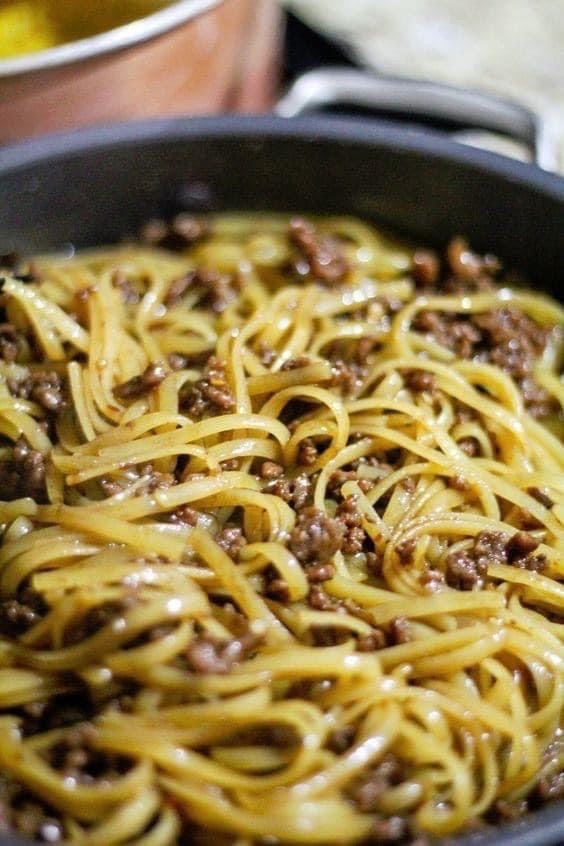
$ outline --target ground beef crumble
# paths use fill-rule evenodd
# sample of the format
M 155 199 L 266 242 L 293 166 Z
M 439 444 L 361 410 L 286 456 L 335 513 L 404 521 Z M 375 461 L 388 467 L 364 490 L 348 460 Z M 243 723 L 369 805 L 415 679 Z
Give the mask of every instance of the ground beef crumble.
M 311 477 L 303 473 L 292 478 L 284 477 L 284 476 L 269 480 L 263 489 L 264 492 L 279 497 L 291 506 L 295 511 L 299 511 L 311 503 L 313 481 Z
M 219 314 L 237 297 L 237 291 L 232 278 L 215 270 L 202 267 L 187 273 L 172 282 L 165 295 L 164 304 L 168 309 L 179 304 L 186 293 L 195 293 L 197 297 L 197 305 L 206 308 L 210 308 L 214 313 Z
M 364 493 L 369 492 L 373 486 L 373 482 L 367 478 L 359 477 L 357 471 L 353 470 L 338 469 L 332 473 L 328 480 L 327 491 L 330 496 L 337 500 L 342 499 L 341 490 L 342 486 L 347 482 L 353 481 L 357 483 L 360 490 Z
M 9 501 L 24 497 L 31 497 L 37 502 L 42 503 L 46 501 L 46 489 L 45 485 L 46 473 L 46 456 L 41 452 L 32 448 L 23 435 L 18 438 L 13 447 L 12 458 L 0 462 L 0 489 L 2 493 L 2 498 Z
M 0 358 L 7 363 L 15 362 L 20 351 L 25 345 L 25 336 L 10 323 L 6 322 L 0 324 Z
M 482 532 L 477 535 L 471 548 L 448 554 L 445 564 L 445 577 L 448 585 L 461 590 L 468 590 L 483 586 L 490 564 L 507 564 L 539 572 L 547 565 L 543 554 L 533 555 L 539 543 L 531 534 L 520 530 L 510 537 L 504 532 Z
M 204 674 L 227 674 L 237 664 L 254 653 L 263 639 L 248 629 L 247 631 L 228 641 L 218 641 L 206 636 L 196 637 L 188 646 L 186 656 L 189 667 L 196 672 Z
M 311 274 L 315 279 L 332 284 L 342 282 L 349 269 L 344 253 L 342 243 L 335 237 L 320 233 L 313 223 L 302 218 L 292 218 L 289 227 L 289 239 L 297 249 L 299 255 L 293 268 L 301 275 Z
M 229 555 L 232 560 L 237 561 L 241 551 L 247 542 L 242 529 L 234 525 L 225 525 L 219 532 L 215 538 L 216 543 Z
M 290 550 L 302 564 L 320 563 L 329 561 L 337 551 L 341 549 L 345 536 L 345 532 L 341 522 L 328 516 L 323 512 L 313 507 L 306 507 L 298 513 L 296 524 L 290 534 L 289 545 Z
M 169 250 L 181 252 L 195 243 L 204 239 L 211 234 L 211 227 L 207 220 L 185 213 L 180 213 L 169 221 L 156 219 L 150 220 L 142 229 L 140 233 L 140 241 L 150 246 L 154 246 Z
M 262 479 L 271 480 L 280 478 L 284 473 L 284 467 L 277 463 L 270 461 L 265 461 L 261 464 L 260 471 L 260 475 Z
M 358 396 L 362 389 L 363 381 L 367 371 L 365 366 L 355 361 L 346 361 L 342 359 L 337 359 L 332 362 L 332 375 L 328 386 L 337 388 L 342 395 L 349 398 Z
M 404 377 L 404 383 L 408 389 L 415 393 L 427 392 L 431 394 L 435 392 L 436 387 L 434 374 L 425 370 L 417 369 L 413 369 L 405 372 Z
M 180 393 L 180 407 L 182 411 L 195 420 L 201 419 L 211 414 L 229 413 L 235 409 L 235 398 L 227 381 L 225 363 L 221 361 L 215 356 L 210 356 L 206 364 L 202 377 L 194 383 L 182 389 Z
M 280 577 L 275 567 L 269 565 L 263 573 L 263 594 L 269 598 L 284 603 L 288 603 L 290 599 L 289 586 L 285 579 Z
M 299 444 L 297 456 L 297 464 L 301 466 L 311 466 L 316 462 L 319 456 L 314 440 L 310 437 L 306 437 Z
M 429 336 L 464 359 L 475 359 L 496 365 L 514 379 L 520 389 L 526 407 L 533 416 L 539 418 L 546 416 L 556 409 L 554 401 L 546 391 L 534 381 L 533 374 L 536 361 L 545 348 L 553 327 L 543 327 L 536 323 L 516 306 L 495 309 L 489 312 L 471 315 L 463 315 L 422 310 L 416 315 L 413 325 L 416 330 Z
M 4 600 L 0 604 L 0 634 L 10 637 L 18 637 L 40 621 L 47 611 L 47 606 L 40 594 L 29 588 L 23 588 L 17 599 Z
M 31 371 L 22 379 L 9 379 L 7 383 L 11 394 L 15 397 L 33 401 L 39 405 L 48 413 L 57 413 L 65 404 L 65 384 L 63 379 L 56 371 L 43 370 Z
M 167 366 L 164 362 L 156 362 L 147 366 L 143 373 L 130 379 L 127 381 L 116 386 L 113 391 L 116 398 L 123 400 L 128 400 L 137 399 L 149 393 L 159 386 L 169 374 L 169 370 Z
M 362 522 L 362 514 L 358 508 L 358 497 L 353 496 L 345 499 L 337 508 L 335 518 L 342 524 L 344 536 L 341 551 L 346 555 L 354 555 L 362 551 L 365 539 L 365 534 Z
M 198 522 L 200 516 L 200 512 L 187 505 L 183 505 L 174 510 L 169 516 L 169 521 L 176 524 L 194 527 Z
M 440 274 L 440 261 L 438 255 L 434 252 L 430 250 L 420 248 L 415 251 L 412 261 L 412 272 L 416 286 L 420 288 L 434 287 L 438 283 Z

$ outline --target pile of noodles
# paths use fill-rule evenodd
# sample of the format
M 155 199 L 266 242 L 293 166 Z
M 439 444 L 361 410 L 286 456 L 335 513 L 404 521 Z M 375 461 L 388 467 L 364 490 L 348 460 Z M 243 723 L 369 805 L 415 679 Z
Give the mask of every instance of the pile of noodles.
M 294 249 L 287 236 L 287 218 L 230 216 L 212 220 L 213 234 L 179 253 L 135 244 L 36 261 L 39 282 L 6 277 L 2 292 L 9 320 L 33 338 L 30 367 L 54 370 L 67 381 L 67 401 L 53 429 L 41 424 L 46 412 L 31 399 L 14 397 L 9 389 L 23 362 L 0 362 L 1 460 L 8 461 L 18 436 L 46 457 L 46 498 L 1 501 L 0 600 L 10 602 L 30 590 L 44 602 L 44 613 L 23 634 L 0 637 L 0 772 L 57 815 L 69 843 L 166 846 L 209 832 L 210 843 L 226 832 L 235 842 L 354 843 L 377 837 L 378 823 L 397 816 L 408 819 L 410 832 L 442 836 L 466 829 L 502 800 L 512 807 L 533 792 L 540 779 L 561 772 L 564 686 L 564 449 L 556 420 L 550 426 L 531 417 L 512 378 L 491 363 L 463 359 L 412 327 L 421 309 L 464 315 L 514 305 L 541 325 L 563 325 L 563 309 L 541 293 L 503 288 L 466 294 L 420 293 L 410 276 L 411 253 L 355 219 L 320 219 L 319 229 L 342 239 L 350 270 L 332 286 L 288 271 Z M 381 559 L 381 573 L 368 569 L 365 551 L 348 556 L 336 551 L 323 591 L 334 600 L 352 600 L 363 614 L 311 607 L 307 575 L 287 544 L 297 516 L 290 504 L 270 491 L 258 470 L 264 460 L 281 464 L 289 478 L 305 472 L 313 479 L 313 506 L 331 517 L 336 506 L 327 489 L 332 473 L 353 463 L 372 486 L 351 477 L 340 489 L 360 510 L 366 543 Z M 539 571 L 492 560 L 483 581 L 470 591 L 424 582 L 422 572 L 443 572 L 448 554 L 469 548 L 480 532 L 516 533 L 522 513 L 528 513 L 545 567 Z M 182 390 L 201 378 L 207 353 L 222 361 L 235 402 L 233 410 L 193 420 L 178 405 Z M 176 304 L 164 305 L 171 282 L 196 266 L 236 276 L 236 294 L 219 313 L 188 294 Z M 354 344 L 365 336 L 377 341 L 353 398 L 331 386 L 327 352 L 336 341 Z M 185 657 L 194 638 L 225 644 L 235 640 L 243 618 L 257 643 L 224 672 L 197 672 Z M 67 775 L 53 753 L 82 720 L 92 724 L 87 744 L 103 760 L 122 762 L 88 780 Z M 120 400 L 113 389 L 172 354 L 189 361 L 141 397 Z M 85 705 L 68 724 L 26 732 L 24 716 L 35 703 L 56 703 L 71 697 Z M 352 798 L 356 786 L 388 755 L 401 762 L 401 776 L 379 792 L 368 811 Z M 557 330 L 536 363 L 535 380 L 560 404 L 564 398 Z M 358 638 L 402 620 L 405 636 L 368 653 L 357 650 Z M 235 561 L 213 538 L 225 523 L 242 527 L 247 542 Z M 433 374 L 434 393 L 412 391 L 404 375 L 415 368 Z M 171 486 L 148 491 L 142 475 L 145 466 L 177 476 Z M 81 637 L 79 621 L 102 607 L 121 609 Z M 266 596 L 264 588 L 267 571 L 287 585 L 287 601 Z M 299 447 L 306 436 L 317 446 L 314 462 L 298 467 Z M 195 526 L 169 517 L 185 504 L 201 514 Z M 138 298 L 124 302 L 115 271 L 134 285 Z M 469 456 L 458 444 L 469 437 L 479 443 L 478 455 Z M 340 633 L 329 645 L 314 634 L 321 629 Z M 107 496 L 100 479 L 117 481 L 118 491 Z M 369 458 L 394 454 L 392 468 Z M 542 502 L 529 492 L 532 487 L 546 492 Z M 473 412 L 461 421 L 460 406 Z

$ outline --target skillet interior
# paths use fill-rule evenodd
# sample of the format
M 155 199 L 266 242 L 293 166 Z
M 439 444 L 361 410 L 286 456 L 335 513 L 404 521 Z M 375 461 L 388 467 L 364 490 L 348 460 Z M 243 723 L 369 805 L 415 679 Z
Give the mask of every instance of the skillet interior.
M 507 263 L 525 272 L 531 280 L 562 300 L 564 296 L 564 179 L 495 155 L 464 147 L 434 135 L 368 121 L 319 118 L 221 118 L 187 120 L 177 119 L 97 129 L 27 143 L 0 151 L 0 254 L 15 250 L 25 253 L 57 249 L 69 243 L 79 247 L 116 241 L 155 214 L 167 215 L 180 209 L 209 210 L 288 210 L 325 213 L 351 213 L 380 222 L 423 243 L 442 244 L 453 234 L 464 233 L 478 250 L 495 252 Z M 550 807 L 500 831 L 481 836 L 447 841 L 460 846 L 477 843 L 489 846 L 555 846 L 564 840 L 564 805 Z M 0 846 L 16 846 L 24 841 L 0 835 Z

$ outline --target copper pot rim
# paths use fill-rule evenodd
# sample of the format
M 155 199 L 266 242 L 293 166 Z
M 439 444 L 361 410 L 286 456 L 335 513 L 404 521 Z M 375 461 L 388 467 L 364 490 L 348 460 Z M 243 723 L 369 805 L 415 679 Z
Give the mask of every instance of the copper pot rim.
M 18 77 L 43 71 L 47 71 L 90 60 L 128 49 L 152 40 L 173 30 L 219 5 L 224 0 L 178 0 L 153 13 L 123 25 L 87 38 L 70 42 L 51 48 L 12 58 L 0 60 L 0 79 Z

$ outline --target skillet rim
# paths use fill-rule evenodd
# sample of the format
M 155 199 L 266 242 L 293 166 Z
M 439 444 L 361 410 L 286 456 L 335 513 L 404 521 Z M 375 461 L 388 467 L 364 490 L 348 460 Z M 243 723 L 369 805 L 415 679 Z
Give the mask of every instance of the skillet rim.
M 178 117 L 131 121 L 87 127 L 69 132 L 47 135 L 0 148 L 0 180 L 6 175 L 49 161 L 57 162 L 76 155 L 118 147 L 122 148 L 143 143 L 218 138 L 233 138 L 260 143 L 264 139 L 293 139 L 314 143 L 325 141 L 422 154 L 437 160 L 454 163 L 487 176 L 491 175 L 513 184 L 531 189 L 564 205 L 564 177 L 541 170 L 538 166 L 517 161 L 499 154 L 470 147 L 432 131 L 412 128 L 395 122 L 386 122 L 373 118 L 333 117 L 310 115 L 290 119 L 271 115 L 221 115 L 206 117 Z M 449 846 L 543 846 L 559 846 L 564 837 L 564 802 L 559 802 L 526 815 L 521 820 L 478 833 L 434 842 Z M 25 846 L 30 842 L 13 835 L 0 833 L 0 846 Z
M 0 148 L 0 177 L 7 173 L 52 159 L 57 160 L 80 153 L 114 147 L 120 147 L 161 140 L 178 141 L 197 138 L 239 138 L 259 142 L 263 139 L 293 139 L 312 142 L 329 141 L 385 148 L 427 155 L 431 158 L 448 161 L 505 179 L 509 183 L 525 186 L 564 203 L 564 176 L 542 170 L 535 164 L 521 162 L 500 154 L 475 148 L 450 139 L 437 131 L 407 127 L 400 123 L 369 118 L 311 115 L 287 118 L 270 115 L 232 115 L 160 118 L 103 124 L 22 141 Z

